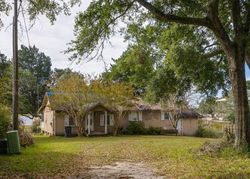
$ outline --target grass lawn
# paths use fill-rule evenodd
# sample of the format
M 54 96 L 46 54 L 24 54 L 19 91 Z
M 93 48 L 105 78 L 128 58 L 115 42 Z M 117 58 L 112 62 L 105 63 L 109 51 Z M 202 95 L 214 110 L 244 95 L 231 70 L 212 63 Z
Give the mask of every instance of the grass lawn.
M 197 155 L 195 151 L 200 146 L 209 139 L 189 137 L 163 136 L 133 136 L 111 137 L 92 137 L 88 138 L 84 137 L 80 138 L 76 137 L 72 138 L 37 136 L 35 138 L 35 145 L 22 150 L 22 154 L 10 156 L 0 156 L 0 176 L 9 177 L 14 175 L 29 178 L 40 176 L 48 177 L 49 176 L 68 176 L 72 174 L 87 171 L 90 166 L 110 164 L 119 161 L 128 160 L 134 162 L 142 162 L 156 170 L 158 174 L 173 178 L 177 178 L 181 177 L 186 178 L 220 177 L 221 178 L 249 176 L 250 172 L 250 157 L 240 154 L 238 154 L 231 149 L 225 150 L 216 157 L 204 156 Z

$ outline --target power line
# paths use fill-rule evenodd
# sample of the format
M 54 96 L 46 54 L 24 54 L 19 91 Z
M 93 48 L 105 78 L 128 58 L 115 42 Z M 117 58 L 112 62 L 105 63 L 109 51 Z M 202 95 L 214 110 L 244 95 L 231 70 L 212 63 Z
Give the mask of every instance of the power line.
M 21 10 L 23 18 L 25 29 L 26 34 L 29 47 L 32 46 L 30 44 L 30 40 L 28 31 L 26 22 L 24 13 L 24 9 L 21 3 L 20 5 L 22 10 Z

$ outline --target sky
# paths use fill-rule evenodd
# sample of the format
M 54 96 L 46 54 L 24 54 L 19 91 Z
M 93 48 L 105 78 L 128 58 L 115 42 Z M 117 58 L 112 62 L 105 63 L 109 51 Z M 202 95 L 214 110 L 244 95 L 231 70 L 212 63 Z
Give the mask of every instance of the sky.
M 73 31 L 74 23 L 74 19 L 76 15 L 79 11 L 84 11 L 88 6 L 91 0 L 84 0 L 80 7 L 75 7 L 70 11 L 73 13 L 69 16 L 62 15 L 62 14 L 57 17 L 57 21 L 52 26 L 50 23 L 45 17 L 39 17 L 36 23 L 29 31 L 30 45 L 34 45 L 47 55 L 51 57 L 52 63 L 52 69 L 57 68 L 70 68 L 81 73 L 95 75 L 99 74 L 105 70 L 105 66 L 102 60 L 98 62 L 94 60 L 88 63 L 82 62 L 79 64 L 73 63 L 68 60 L 69 55 L 63 53 L 63 51 L 67 49 L 67 43 L 74 39 Z M 9 57 L 12 57 L 12 29 L 10 25 L 12 20 L 12 15 L 3 19 L 5 26 L 0 32 L 0 52 L 3 53 Z M 104 49 L 104 58 L 106 65 L 112 63 L 111 58 L 118 58 L 126 48 L 128 44 L 123 41 L 123 37 L 117 35 L 111 39 L 112 45 L 106 45 Z M 19 32 L 19 46 L 22 44 L 28 46 L 28 41 L 25 33 Z M 246 66 L 246 76 L 249 81 L 250 78 L 250 70 Z M 23 18 L 20 13 L 19 20 L 23 25 Z
M 52 26 L 50 23 L 45 17 L 39 17 L 36 23 L 29 31 L 29 37 L 31 46 L 35 45 L 41 51 L 45 53 L 46 55 L 51 57 L 52 64 L 52 68 L 65 68 L 69 67 L 75 71 L 80 71 L 81 73 L 94 75 L 99 74 L 105 70 L 105 66 L 103 61 L 93 61 L 86 63 L 82 62 L 79 64 L 73 63 L 68 60 L 70 54 L 65 54 L 62 52 L 68 48 L 67 43 L 74 39 L 73 31 L 74 23 L 74 19 L 77 13 L 84 10 L 89 6 L 90 0 L 84 0 L 80 7 L 75 7 L 71 10 L 72 14 L 70 16 L 66 16 L 62 14 L 57 17 L 57 21 Z M 12 20 L 12 15 L 4 18 L 4 23 L 5 27 L 0 31 L 0 52 L 8 56 L 9 58 L 12 57 L 12 27 L 7 27 L 10 25 Z M 111 39 L 112 45 L 106 45 L 103 53 L 104 55 L 104 59 L 106 64 L 110 64 L 112 62 L 111 58 L 118 58 L 127 47 L 127 43 L 124 42 L 122 36 L 116 36 Z M 19 46 L 22 44 L 28 46 L 28 41 L 25 32 L 19 32 Z M 22 14 L 19 14 L 19 21 L 24 25 Z M 29 24 L 27 19 L 25 23 Z M 28 19 L 27 15 L 25 18 Z

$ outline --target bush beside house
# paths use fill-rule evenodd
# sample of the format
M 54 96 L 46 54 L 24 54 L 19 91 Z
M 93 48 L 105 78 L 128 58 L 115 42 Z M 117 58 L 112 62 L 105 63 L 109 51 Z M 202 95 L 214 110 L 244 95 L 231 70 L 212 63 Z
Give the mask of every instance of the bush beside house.
M 38 120 L 34 120 L 32 124 L 32 132 L 35 133 L 41 133 L 40 121 Z
M 145 128 L 144 122 L 142 121 L 129 121 L 129 125 L 127 127 L 124 131 L 124 134 L 131 135 L 172 135 L 177 133 L 175 129 L 167 129 L 167 130 L 160 127 L 153 127 Z
M 196 136 L 199 137 L 214 138 L 219 138 L 223 136 L 223 133 L 212 128 L 207 128 L 202 125 L 200 125 L 199 124 L 198 129 L 196 133 Z
M 125 134 L 132 135 L 142 135 L 146 133 L 146 130 L 143 122 L 141 121 L 129 121 L 129 125 L 127 127 L 125 131 Z

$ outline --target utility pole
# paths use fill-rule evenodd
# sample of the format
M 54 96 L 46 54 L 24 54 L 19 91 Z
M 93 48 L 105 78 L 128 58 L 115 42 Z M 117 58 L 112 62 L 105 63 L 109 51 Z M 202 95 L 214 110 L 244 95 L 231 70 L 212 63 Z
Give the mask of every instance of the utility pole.
M 13 126 L 13 130 L 18 130 L 18 0 L 14 0 L 14 7 L 13 26 L 13 67 L 12 92 L 12 116 Z

